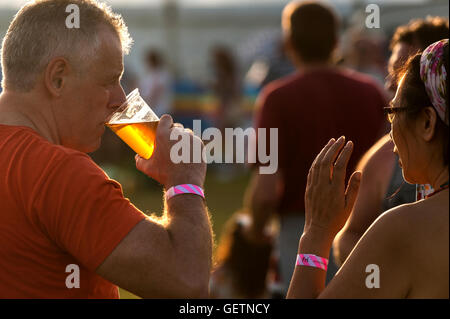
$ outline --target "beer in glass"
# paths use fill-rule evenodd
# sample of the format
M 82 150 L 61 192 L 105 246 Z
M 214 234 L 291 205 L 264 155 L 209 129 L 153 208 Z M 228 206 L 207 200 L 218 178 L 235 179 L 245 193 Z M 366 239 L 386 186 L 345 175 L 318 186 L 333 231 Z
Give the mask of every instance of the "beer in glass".
M 159 120 L 158 116 L 154 113 L 144 100 L 140 96 L 137 88 L 128 95 L 125 103 L 119 108 L 117 112 L 113 114 L 107 124 L 108 127 L 139 155 L 145 159 L 149 159 L 153 153 L 155 145 L 156 131 Z

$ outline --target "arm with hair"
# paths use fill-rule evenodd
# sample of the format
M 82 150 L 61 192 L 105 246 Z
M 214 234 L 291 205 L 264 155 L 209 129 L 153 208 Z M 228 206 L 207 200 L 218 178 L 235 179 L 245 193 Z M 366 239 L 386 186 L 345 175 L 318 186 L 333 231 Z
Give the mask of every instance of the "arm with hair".
M 138 224 L 117 246 L 98 269 L 97 273 L 120 286 L 142 297 L 173 298 L 206 298 L 208 294 L 208 284 L 211 267 L 212 247 L 212 231 L 206 205 L 200 196 L 192 194 L 184 194 L 175 196 L 166 200 L 166 211 L 162 221 L 148 218 Z M 192 184 L 203 187 L 206 170 L 206 163 L 173 163 L 170 157 L 171 148 L 177 142 L 169 138 L 175 133 L 189 141 L 189 146 L 192 150 L 194 143 L 202 144 L 200 139 L 193 135 L 192 131 L 183 129 L 179 124 L 174 125 L 170 116 L 164 115 L 160 120 L 156 134 L 156 146 L 155 151 L 149 161 L 136 156 L 136 164 L 138 169 L 161 183 L 168 189 L 173 186 L 183 184 Z
M 110 179 L 106 175 L 87 155 L 72 151 L 53 152 L 51 161 L 46 151 L 33 157 L 44 163 L 51 162 L 44 170 L 39 170 L 44 177 L 34 184 L 32 194 L 37 194 L 33 199 L 29 210 L 34 216 L 47 238 L 91 272 L 95 272 L 109 281 L 141 297 L 176 297 L 181 298 L 206 297 L 211 262 L 212 238 L 209 218 L 204 200 L 198 195 L 186 194 L 173 197 L 166 202 L 167 209 L 162 219 L 147 217 L 134 206 L 124 197 L 120 184 Z M 189 183 L 202 185 L 202 174 L 185 174 L 184 179 L 178 178 L 171 181 L 172 185 Z
M 170 199 L 167 204 L 167 208 L 163 221 L 161 222 L 148 218 L 137 224 L 97 269 L 97 273 L 106 279 L 131 292 L 143 298 L 206 298 L 208 294 L 208 284 L 211 265 L 212 243 L 212 233 L 207 210 L 202 198 L 196 195 L 181 195 Z

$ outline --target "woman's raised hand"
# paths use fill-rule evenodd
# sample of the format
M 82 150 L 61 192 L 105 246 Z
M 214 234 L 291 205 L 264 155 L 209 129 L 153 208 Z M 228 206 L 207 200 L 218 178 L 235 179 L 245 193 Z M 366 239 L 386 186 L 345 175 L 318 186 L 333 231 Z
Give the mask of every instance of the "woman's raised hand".
M 304 233 L 311 231 L 318 231 L 332 239 L 345 224 L 351 212 L 357 196 L 361 177 L 361 172 L 356 171 L 351 176 L 347 186 L 345 185 L 346 171 L 349 159 L 353 150 L 353 143 L 350 141 L 346 143 L 343 136 L 336 141 L 332 138 L 318 155 L 314 161 L 309 171 L 305 195 L 305 216 L 306 220 Z

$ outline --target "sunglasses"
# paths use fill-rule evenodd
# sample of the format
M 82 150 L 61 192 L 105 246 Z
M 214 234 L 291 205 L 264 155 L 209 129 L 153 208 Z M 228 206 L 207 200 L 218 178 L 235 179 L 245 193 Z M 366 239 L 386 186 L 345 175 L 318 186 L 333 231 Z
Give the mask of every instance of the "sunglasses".
M 384 114 L 386 115 L 389 122 L 390 123 L 392 123 L 395 115 L 395 113 L 407 110 L 409 108 L 405 107 L 384 107 Z

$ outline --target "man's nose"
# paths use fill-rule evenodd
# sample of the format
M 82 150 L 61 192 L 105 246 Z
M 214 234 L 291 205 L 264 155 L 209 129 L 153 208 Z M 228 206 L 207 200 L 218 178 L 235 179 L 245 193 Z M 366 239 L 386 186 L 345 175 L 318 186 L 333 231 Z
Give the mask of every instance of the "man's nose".
M 113 109 L 115 111 L 120 108 L 126 100 L 126 95 L 121 85 L 117 85 L 119 86 L 112 92 L 110 101 L 109 106 L 109 108 Z

